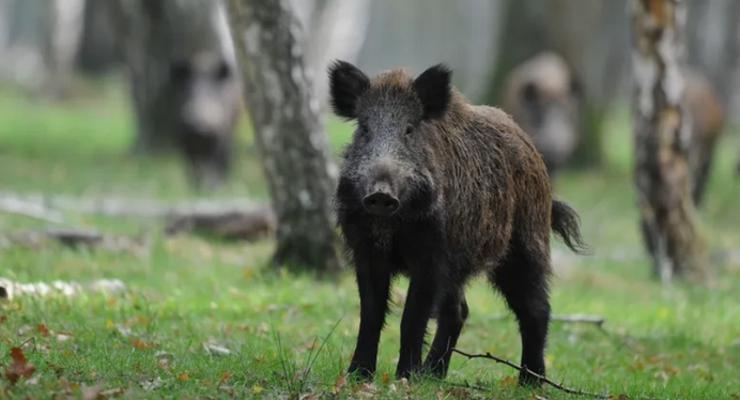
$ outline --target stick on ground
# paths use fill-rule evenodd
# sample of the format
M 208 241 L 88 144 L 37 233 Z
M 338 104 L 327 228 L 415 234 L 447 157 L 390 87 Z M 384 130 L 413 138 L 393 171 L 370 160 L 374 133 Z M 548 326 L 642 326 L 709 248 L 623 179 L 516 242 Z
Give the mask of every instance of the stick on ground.
M 452 349 L 451 351 L 470 359 L 481 358 L 492 360 L 496 362 L 504 364 L 521 372 L 526 373 L 563 392 L 575 395 L 607 400 L 610 396 L 600 394 L 587 392 L 580 390 L 564 386 L 555 382 L 524 367 L 522 367 L 510 361 L 493 355 L 488 352 L 484 354 L 470 354 L 457 349 Z

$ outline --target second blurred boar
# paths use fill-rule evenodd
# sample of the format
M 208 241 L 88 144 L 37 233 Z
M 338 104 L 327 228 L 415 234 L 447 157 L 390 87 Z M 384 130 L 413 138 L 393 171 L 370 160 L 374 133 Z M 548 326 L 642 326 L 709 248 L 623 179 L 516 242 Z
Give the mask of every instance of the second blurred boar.
M 503 107 L 533 140 L 537 149 L 542 154 L 551 177 L 568 163 L 576 149 L 580 139 L 579 114 L 579 87 L 564 59 L 553 52 L 543 52 L 526 61 L 514 69 L 506 79 Z
M 686 116 L 684 120 L 691 132 L 688 155 L 692 188 L 692 196 L 696 206 L 702 203 L 707 183 L 709 179 L 716 142 L 722 133 L 725 122 L 725 112 L 716 92 L 707 79 L 696 71 L 690 71 L 686 76 L 684 97 L 686 109 Z
M 177 141 L 180 146 L 195 184 L 201 187 L 212 187 L 221 183 L 228 175 L 231 163 L 233 138 L 240 107 L 239 88 L 235 78 L 234 67 L 226 60 L 210 53 L 201 53 L 190 59 L 185 59 L 174 62 L 171 66 L 170 75 L 173 85 L 173 97 L 177 135 Z

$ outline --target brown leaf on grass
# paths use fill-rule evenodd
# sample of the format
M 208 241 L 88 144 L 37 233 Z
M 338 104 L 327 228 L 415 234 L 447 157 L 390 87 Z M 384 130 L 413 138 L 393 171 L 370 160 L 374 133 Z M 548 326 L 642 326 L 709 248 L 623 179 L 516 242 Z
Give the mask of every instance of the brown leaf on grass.
M 363 383 L 354 388 L 356 389 L 354 393 L 357 398 L 375 398 L 377 393 L 377 387 L 372 383 Z
M 135 338 L 131 340 L 131 344 L 135 349 L 140 350 L 147 350 L 152 348 L 153 346 L 152 344 L 143 340 L 138 338 Z
M 174 356 L 170 353 L 168 353 L 163 351 L 159 351 L 155 353 L 156 360 L 159 367 L 160 368 L 164 370 L 169 370 L 171 366 Z
M 228 372 L 224 372 L 219 381 L 219 385 L 222 385 L 229 381 L 233 375 L 232 373 Z
M 465 388 L 459 387 L 454 387 L 456 388 L 451 388 L 440 390 L 436 393 L 437 400 L 450 399 L 459 399 L 464 400 L 471 399 L 472 395 L 471 391 Z
M 499 386 L 506 388 L 514 388 L 518 387 L 518 381 L 516 377 L 512 376 L 506 376 L 499 381 Z
M 177 378 L 179 382 L 186 382 L 190 380 L 189 374 L 185 372 L 181 373 L 180 373 Z
M 37 330 L 41 336 L 46 337 L 48 337 L 50 333 L 50 332 L 48 328 L 45 324 L 42 323 L 37 325 Z
M 21 348 L 15 347 L 11 349 L 10 355 L 12 360 L 10 365 L 6 367 L 5 374 L 6 379 L 13 385 L 23 378 L 27 379 L 33 375 L 35 371 L 35 367 L 28 362 Z
M 0 315 L 0 325 L 6 322 L 7 320 L 7 316 L 3 315 Z
M 341 393 L 345 387 L 347 383 L 346 375 L 344 374 L 340 374 L 337 378 L 332 389 L 332 394 L 337 395 Z
M 113 389 L 108 389 L 100 392 L 97 398 L 97 399 L 102 400 L 108 399 L 116 397 L 122 396 L 125 392 L 123 388 L 111 388 Z
M 96 385 L 89 387 L 83 385 L 82 390 L 82 400 L 95 400 L 99 399 L 102 392 L 102 385 L 96 383 Z

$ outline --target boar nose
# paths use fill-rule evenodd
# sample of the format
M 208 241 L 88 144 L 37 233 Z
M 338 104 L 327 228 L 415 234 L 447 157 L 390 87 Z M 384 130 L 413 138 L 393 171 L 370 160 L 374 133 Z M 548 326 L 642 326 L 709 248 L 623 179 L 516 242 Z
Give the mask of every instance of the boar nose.
M 376 192 L 364 197 L 362 201 L 363 206 L 368 213 L 379 216 L 391 216 L 398 210 L 400 203 L 397 198 L 388 193 L 382 192 Z

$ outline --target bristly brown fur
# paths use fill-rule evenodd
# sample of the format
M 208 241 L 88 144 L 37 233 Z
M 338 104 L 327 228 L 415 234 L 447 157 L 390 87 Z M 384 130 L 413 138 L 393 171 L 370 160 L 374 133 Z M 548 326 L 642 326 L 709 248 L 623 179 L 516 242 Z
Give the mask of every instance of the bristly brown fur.
M 391 276 L 400 273 L 408 275 L 411 281 L 402 320 L 401 351 L 396 373 L 401 378 L 416 372 L 430 372 L 442 377 L 446 374 L 451 354 L 468 313 L 464 290 L 467 280 L 479 273 L 485 273 L 495 288 L 501 292 L 518 319 L 523 343 L 522 364 L 538 374 L 544 374 L 544 349 L 550 310 L 548 295 L 549 277 L 551 273 L 549 239 L 553 227 L 571 245 L 580 244 L 576 213 L 562 203 L 553 201 L 546 166 L 530 139 L 509 116 L 497 108 L 471 105 L 459 92 L 449 86 L 449 69 L 436 65 L 415 80 L 402 69 L 386 72 L 369 81 L 367 88 L 356 92 L 348 91 L 358 123 L 358 129 L 346 152 L 336 196 L 339 223 L 355 263 L 361 302 L 361 322 L 357 345 L 349 370 L 369 377 L 375 370 L 378 340 L 385 318 Z M 433 313 L 438 317 L 438 328 L 425 362 L 421 364 L 421 350 L 428 320 Z M 398 208 L 380 216 L 371 212 L 366 199 L 379 197 L 396 201 Z M 534 383 L 531 376 L 521 375 L 521 383 Z M 443 99 L 430 93 L 445 93 Z

